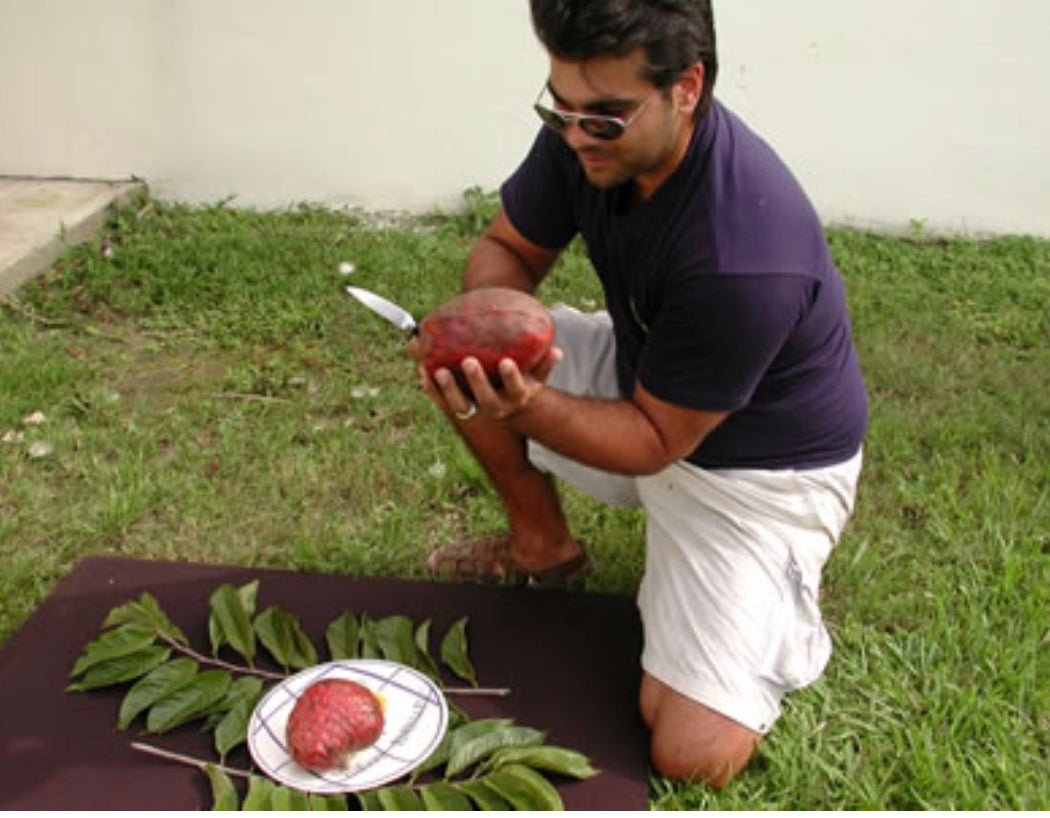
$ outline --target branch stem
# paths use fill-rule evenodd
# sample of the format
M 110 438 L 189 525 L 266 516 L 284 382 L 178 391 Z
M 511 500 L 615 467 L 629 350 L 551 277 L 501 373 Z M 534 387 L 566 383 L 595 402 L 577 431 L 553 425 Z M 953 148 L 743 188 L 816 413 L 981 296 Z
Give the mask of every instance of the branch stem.
M 288 677 L 284 674 L 232 664 L 216 658 L 207 656 L 196 651 L 188 646 L 178 642 L 162 632 L 158 632 L 161 639 L 177 651 L 182 653 L 200 663 L 225 669 L 236 673 L 257 676 L 268 680 L 279 681 Z
M 442 692 L 447 695 L 468 697 L 471 696 L 481 696 L 504 697 L 510 695 L 512 689 L 508 688 L 447 688 L 442 688 Z
M 224 766 L 171 751 L 141 742 L 132 742 L 130 746 L 135 750 L 167 760 L 194 767 L 202 771 L 209 766 L 213 767 L 227 774 L 247 779 L 253 775 L 248 771 Z
M 224 669 L 241 674 L 252 675 L 273 681 L 281 681 L 289 677 L 285 674 L 268 671 L 234 664 L 202 654 L 192 648 L 177 641 L 162 631 L 157 631 L 160 638 L 175 650 L 200 663 Z M 447 695 L 464 697 L 479 696 L 504 697 L 510 695 L 511 690 L 507 688 L 442 687 L 442 692 Z

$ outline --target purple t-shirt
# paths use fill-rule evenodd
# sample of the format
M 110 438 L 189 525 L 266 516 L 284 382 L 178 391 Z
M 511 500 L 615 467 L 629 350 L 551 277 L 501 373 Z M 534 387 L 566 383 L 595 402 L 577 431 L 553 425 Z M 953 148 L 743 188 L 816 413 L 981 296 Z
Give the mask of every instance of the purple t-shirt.
M 831 258 L 821 223 L 798 183 L 773 150 L 718 101 L 695 131 L 685 160 L 646 203 L 634 204 L 631 183 L 604 191 L 590 185 L 576 157 L 557 134 L 543 128 L 524 162 L 501 189 L 506 215 L 525 238 L 546 248 L 563 248 L 579 233 L 602 283 L 616 338 L 618 378 L 623 395 L 630 397 L 637 381 L 663 401 L 700 410 L 732 412 L 687 460 L 706 468 L 810 468 L 845 461 L 859 450 L 868 422 L 866 393 L 852 341 L 843 285 Z

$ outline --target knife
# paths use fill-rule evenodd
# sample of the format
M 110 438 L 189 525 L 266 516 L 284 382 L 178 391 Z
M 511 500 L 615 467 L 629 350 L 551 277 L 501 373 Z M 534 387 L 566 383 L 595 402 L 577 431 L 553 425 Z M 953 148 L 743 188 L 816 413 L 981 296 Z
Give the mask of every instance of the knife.
M 386 299 L 366 289 L 352 286 L 346 286 L 347 292 L 368 308 L 400 329 L 414 335 L 418 333 L 418 325 L 410 313 L 401 307 Z

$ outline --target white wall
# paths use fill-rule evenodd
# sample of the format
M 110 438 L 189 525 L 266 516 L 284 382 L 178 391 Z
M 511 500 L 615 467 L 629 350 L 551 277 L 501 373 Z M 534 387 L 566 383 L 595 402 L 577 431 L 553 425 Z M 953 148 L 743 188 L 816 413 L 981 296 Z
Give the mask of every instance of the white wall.
M 536 126 L 529 107 L 545 75 L 546 61 L 531 32 L 526 0 L 0 0 L 0 175 L 145 178 L 159 198 L 208 203 L 232 195 L 236 204 L 275 208 L 300 201 L 381 209 L 419 210 L 452 205 L 469 185 L 495 188 L 526 150 Z M 722 66 L 718 94 L 773 143 L 797 173 L 827 221 L 905 229 L 918 218 L 934 231 L 1050 234 L 1050 4 L 1042 0 L 850 0 L 811 0 L 797 4 L 774 0 L 715 0 Z
M 1050 235 L 1050 4 L 1044 0 L 810 0 L 798 4 L 772 0 L 725 0 L 717 4 L 720 44 L 726 68 L 720 94 L 773 142 L 804 182 L 820 211 L 830 220 L 907 225 L 910 219 L 927 219 L 930 226 L 964 232 L 1020 232 Z

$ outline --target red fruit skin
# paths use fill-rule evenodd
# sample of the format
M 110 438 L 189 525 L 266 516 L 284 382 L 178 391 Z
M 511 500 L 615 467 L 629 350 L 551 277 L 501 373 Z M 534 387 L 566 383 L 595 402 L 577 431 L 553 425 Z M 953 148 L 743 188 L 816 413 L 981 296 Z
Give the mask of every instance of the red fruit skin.
M 342 679 L 326 679 L 307 687 L 300 696 L 288 718 L 286 736 L 291 755 L 301 767 L 316 770 L 328 770 L 344 766 L 348 754 L 371 745 L 379 738 L 385 722 L 381 703 L 371 691 L 358 683 Z
M 438 307 L 420 323 L 419 339 L 425 368 L 431 375 L 439 368 L 446 367 L 455 370 L 465 357 L 475 357 L 491 380 L 498 384 L 498 364 L 504 358 L 512 358 L 523 372 L 528 372 L 544 360 L 554 340 L 553 321 L 542 303 L 524 292 L 507 288 L 483 288 L 470 291 Z

